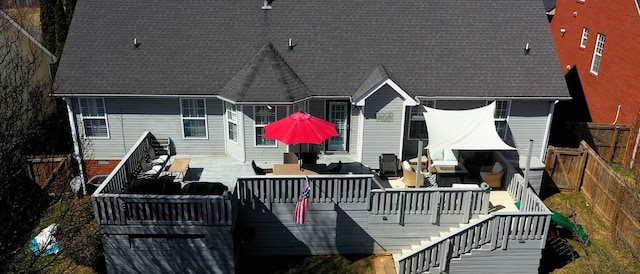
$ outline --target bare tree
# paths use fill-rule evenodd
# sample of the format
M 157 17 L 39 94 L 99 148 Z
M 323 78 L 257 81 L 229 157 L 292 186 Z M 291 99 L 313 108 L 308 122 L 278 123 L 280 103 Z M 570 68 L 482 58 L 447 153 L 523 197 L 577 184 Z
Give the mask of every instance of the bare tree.
M 27 257 L 19 256 L 33 236 L 32 231 L 38 226 L 45 211 L 54 203 L 63 204 L 59 212 L 51 215 L 57 220 L 47 220 L 63 224 L 66 218 L 84 219 L 92 217 L 90 206 L 75 206 L 81 203 L 66 195 L 51 195 L 54 180 L 37 185 L 40 170 L 31 169 L 29 163 L 34 155 L 49 155 L 68 154 L 71 149 L 65 106 L 49 95 L 53 92 L 51 67 L 57 60 L 49 53 L 4 12 L 0 10 L 0 225 L 0 273 L 9 271 L 28 272 L 48 272 L 44 267 L 53 263 L 55 259 L 48 259 L 46 264 L 38 263 L 41 257 L 35 256 Z M 78 230 L 68 225 L 60 230 L 71 234 Z M 32 260 L 16 267 L 14 261 L 18 258 Z

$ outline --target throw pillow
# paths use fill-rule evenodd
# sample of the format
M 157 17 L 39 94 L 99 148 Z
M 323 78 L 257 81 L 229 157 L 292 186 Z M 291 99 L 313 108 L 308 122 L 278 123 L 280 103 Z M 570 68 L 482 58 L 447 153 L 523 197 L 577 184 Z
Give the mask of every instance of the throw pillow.
M 499 173 L 503 171 L 503 167 L 502 166 L 499 162 L 495 162 L 491 171 L 491 173 L 495 174 Z
M 444 150 L 442 149 L 430 149 L 429 151 L 429 155 L 432 161 L 440 161 L 444 160 Z
M 412 172 L 416 172 L 413 169 L 413 168 L 408 161 L 403 161 L 402 164 L 404 169 Z

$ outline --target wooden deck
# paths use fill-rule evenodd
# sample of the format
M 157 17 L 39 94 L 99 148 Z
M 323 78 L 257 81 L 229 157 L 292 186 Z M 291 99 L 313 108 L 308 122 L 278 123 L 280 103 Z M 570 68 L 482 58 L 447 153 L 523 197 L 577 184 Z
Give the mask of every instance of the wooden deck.
M 305 177 L 296 175 L 254 175 L 250 165 L 220 157 L 217 163 L 211 164 L 211 157 L 188 156 L 191 160 L 185 180 L 220 182 L 231 187 L 221 195 L 157 195 L 125 193 L 132 174 L 154 136 L 146 132 L 92 196 L 96 218 L 104 235 L 108 269 L 123 272 L 138 272 L 145 269 L 160 272 L 171 271 L 171 266 L 153 264 L 151 259 L 156 257 L 174 261 L 176 266 L 218 272 L 235 272 L 235 254 L 256 255 L 290 255 L 394 253 L 398 273 L 418 273 L 436 269 L 446 272 L 454 259 L 482 248 L 485 256 L 504 256 L 499 251 L 507 251 L 517 247 L 522 258 L 537 262 L 545 243 L 551 213 L 523 179 L 516 169 L 508 165 L 503 180 L 504 190 L 487 193 L 475 184 L 460 187 L 418 188 L 394 188 L 394 180 L 380 182 L 374 174 L 356 174 L 352 171 L 365 173 L 361 165 L 349 167 L 344 175 L 311 175 L 312 189 L 310 193 L 307 223 L 300 225 L 292 221 L 292 212 L 306 183 Z M 159 244 L 168 248 L 161 253 L 157 252 Z M 522 203 L 519 211 L 514 205 L 514 199 Z M 203 257 L 202 261 L 191 261 L 192 256 Z M 175 247 L 189 245 L 189 252 Z M 220 173 L 209 174 L 208 167 Z M 455 260 L 457 268 L 464 264 Z M 130 256 L 140 260 L 127 261 Z

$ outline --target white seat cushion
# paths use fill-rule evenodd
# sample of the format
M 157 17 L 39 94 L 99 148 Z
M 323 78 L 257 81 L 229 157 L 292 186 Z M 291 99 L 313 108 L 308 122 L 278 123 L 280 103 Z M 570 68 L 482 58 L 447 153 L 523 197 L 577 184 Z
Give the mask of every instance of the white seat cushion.
M 497 174 L 503 171 L 503 167 L 502 166 L 499 162 L 495 162 L 492 168 L 491 173 L 496 174 Z
M 162 168 L 162 166 L 160 165 L 155 165 L 152 167 L 143 174 L 148 175 L 153 175 L 159 173 Z
M 403 161 L 402 164 L 403 168 L 406 170 L 413 172 L 416 172 L 413 169 L 413 168 L 408 161 Z

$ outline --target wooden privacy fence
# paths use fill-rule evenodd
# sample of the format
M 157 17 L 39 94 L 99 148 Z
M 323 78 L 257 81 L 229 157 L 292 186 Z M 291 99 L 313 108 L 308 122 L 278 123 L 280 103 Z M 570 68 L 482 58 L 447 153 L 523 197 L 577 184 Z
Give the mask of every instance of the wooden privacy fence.
M 587 142 L 581 142 L 580 147 L 576 149 L 559 148 L 549 147 L 547 156 L 546 170 L 558 187 L 562 189 L 582 192 L 587 200 L 594 209 L 610 226 L 615 236 L 627 244 L 636 258 L 640 258 L 640 195 L 616 174 L 604 160 L 600 158 L 596 152 L 588 146 Z
M 599 156 L 607 162 L 617 164 L 624 164 L 626 154 L 630 138 L 632 134 L 632 127 L 628 125 L 598 124 L 594 123 L 572 122 L 567 124 L 572 130 L 572 131 L 580 140 L 584 140 L 588 144 L 596 151 Z
M 58 194 L 71 192 L 70 183 L 73 176 L 73 172 L 72 157 L 69 155 L 57 155 L 52 157 L 46 156 L 36 156 L 30 159 L 29 160 L 29 169 L 30 175 L 41 188 L 46 190 L 50 193 Z

